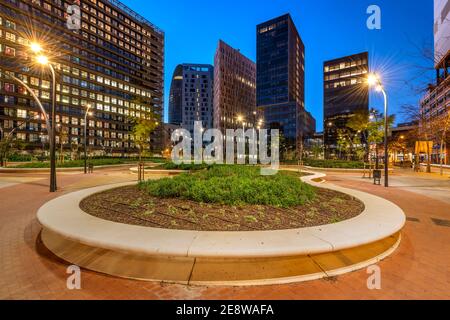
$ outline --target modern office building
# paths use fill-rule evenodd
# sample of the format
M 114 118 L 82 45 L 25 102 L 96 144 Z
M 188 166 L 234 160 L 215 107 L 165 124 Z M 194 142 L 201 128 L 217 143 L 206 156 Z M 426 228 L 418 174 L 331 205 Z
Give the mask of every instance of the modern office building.
M 366 80 L 369 71 L 368 56 L 368 52 L 361 53 L 324 62 L 324 136 L 325 158 L 338 158 L 338 154 L 345 156 L 342 152 L 338 152 L 338 134 L 339 130 L 348 130 L 347 125 L 348 120 L 357 112 L 369 112 L 369 87 Z
M 316 128 L 311 126 L 315 121 L 305 109 L 305 47 L 293 21 L 291 15 L 287 14 L 263 23 L 257 26 L 257 105 L 260 112 L 264 114 L 266 128 L 280 129 L 288 144 L 293 148 L 298 150 L 303 138 L 314 133 Z
M 450 0 L 434 0 L 434 31 L 435 55 L 436 83 L 429 86 L 428 90 L 424 97 L 420 101 L 421 112 L 423 116 L 421 120 L 434 121 L 438 118 L 442 118 L 449 117 L 450 109 L 450 78 L 449 74 L 450 60 Z M 447 138 L 442 147 L 443 154 L 441 154 L 441 141 L 435 141 L 433 149 L 432 162 L 439 163 L 441 158 L 445 164 L 450 163 L 450 149 L 448 146 L 450 142 L 450 131 Z M 420 126 L 425 125 L 421 122 Z
M 89 151 L 107 151 L 111 154 L 130 154 L 136 152 L 130 131 L 129 117 L 149 117 L 153 112 L 161 124 L 163 111 L 164 45 L 164 33 L 151 23 L 121 3 L 115 0 L 75 1 L 39 1 L 3 0 L 0 7 L 0 70 L 1 74 L 0 109 L 0 124 L 6 133 L 16 128 L 15 137 L 26 142 L 30 150 L 42 148 L 42 141 L 48 135 L 44 121 L 34 117 L 39 111 L 35 102 L 22 86 L 11 79 L 8 75 L 14 75 L 29 85 L 39 97 L 46 109 L 50 111 L 51 79 L 45 67 L 37 66 L 29 49 L 30 43 L 38 41 L 55 68 L 57 75 L 57 99 L 56 118 L 58 130 L 57 140 L 58 146 L 62 143 L 64 148 L 72 148 L 83 143 L 84 116 L 88 105 L 92 106 L 93 115 L 88 117 L 87 126 Z M 67 22 L 71 12 L 65 12 L 68 5 L 79 5 L 81 12 L 78 28 L 76 23 L 69 28 Z M 151 145 L 155 150 L 162 146 L 160 128 L 152 137 Z
M 213 94 L 214 88 L 213 84 L 214 76 L 214 69 L 212 65 L 196 64 L 181 64 L 176 67 L 172 79 L 169 102 L 169 123 L 180 126 L 185 129 L 189 130 L 193 135 L 194 125 L 194 121 L 201 121 L 204 129 L 209 129 L 213 127 Z
M 241 129 L 244 121 L 244 128 L 256 127 L 256 94 L 256 64 L 248 58 L 241 54 L 239 50 L 233 48 L 220 39 L 215 55 L 214 64 L 214 127 L 225 132 L 226 129 Z M 242 123 L 237 119 L 242 119 Z
M 450 0 L 434 0 L 434 39 L 435 61 L 436 70 L 443 69 L 442 72 L 448 69 L 449 64 L 450 49 L 450 43 L 449 39 L 450 31 L 450 25 L 449 21 L 450 17 Z M 443 78 L 438 72 L 438 79 Z

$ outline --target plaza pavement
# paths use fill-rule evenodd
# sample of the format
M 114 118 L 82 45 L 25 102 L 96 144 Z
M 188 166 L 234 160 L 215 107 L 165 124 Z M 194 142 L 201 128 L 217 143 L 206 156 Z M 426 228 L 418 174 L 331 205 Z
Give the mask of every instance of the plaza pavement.
M 450 299 L 450 227 L 437 225 L 433 219 L 450 221 L 450 205 L 445 192 L 439 191 L 432 197 L 416 188 L 408 190 L 408 183 L 412 184 L 419 176 L 406 172 L 396 173 L 392 176 L 394 187 L 387 189 L 364 180 L 357 174 L 330 174 L 326 179 L 335 184 L 368 192 L 385 198 L 399 205 L 405 212 L 409 219 L 403 233 L 403 239 L 397 251 L 379 264 L 382 274 L 382 290 L 368 290 L 366 283 L 369 276 L 365 269 L 331 279 L 285 285 L 250 287 L 192 287 L 154 282 L 143 282 L 116 278 L 86 270 L 82 271 L 82 290 L 68 290 L 66 286 L 68 264 L 51 254 L 42 244 L 39 239 L 41 228 L 36 219 L 36 212 L 41 205 L 53 198 L 65 193 L 93 186 L 128 181 L 137 178 L 122 168 L 99 171 L 91 175 L 75 174 L 58 174 L 60 190 L 57 194 L 48 194 L 48 178 L 44 175 L 12 175 L 0 174 L 1 195 L 0 200 L 0 299 Z M 427 176 L 426 179 L 439 180 L 439 188 L 447 188 L 450 181 L 446 182 L 440 178 Z M 403 185 L 395 186 L 395 181 L 401 181 Z M 12 179 L 14 184 L 7 185 Z

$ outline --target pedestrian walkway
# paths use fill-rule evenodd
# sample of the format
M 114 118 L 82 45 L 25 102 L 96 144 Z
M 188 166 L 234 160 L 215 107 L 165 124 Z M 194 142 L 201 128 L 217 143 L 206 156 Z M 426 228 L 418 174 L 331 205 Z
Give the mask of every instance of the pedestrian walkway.
M 382 274 L 382 290 L 368 290 L 367 285 L 368 273 L 364 270 L 326 280 L 321 280 L 296 284 L 253 287 L 192 287 L 152 282 L 144 282 L 115 278 L 84 270 L 82 276 L 82 290 L 68 290 L 66 285 L 68 265 L 50 253 L 42 244 L 39 239 L 41 228 L 36 219 L 36 210 L 46 202 L 66 192 L 93 186 L 127 181 L 137 178 L 120 170 L 107 170 L 90 175 L 76 174 L 59 175 L 60 191 L 56 194 L 48 194 L 47 178 L 1 188 L 0 218 L 0 299 L 450 299 L 450 227 L 435 222 L 450 220 L 450 206 L 443 201 L 405 190 L 401 187 L 389 189 L 374 185 L 347 175 L 334 174 L 326 178 L 335 184 L 368 192 L 385 198 L 399 205 L 405 212 L 409 219 L 403 233 L 403 240 L 398 250 L 391 256 L 379 264 Z

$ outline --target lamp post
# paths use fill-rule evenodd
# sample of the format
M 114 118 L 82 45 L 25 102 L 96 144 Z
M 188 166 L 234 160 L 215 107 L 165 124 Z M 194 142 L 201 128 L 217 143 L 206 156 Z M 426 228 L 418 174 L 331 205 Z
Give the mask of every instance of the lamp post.
M 88 103 L 84 118 L 84 173 L 87 174 L 87 116 L 93 114 L 88 110 L 90 110 L 92 106 L 89 104 Z
M 43 66 L 48 66 L 51 72 L 52 77 L 51 112 L 51 119 L 50 142 L 50 192 L 57 192 L 56 167 L 56 76 L 55 71 L 53 66 L 47 57 L 41 53 L 43 50 L 41 46 L 37 43 L 33 43 L 30 47 L 33 52 L 37 55 L 36 61 Z
M 389 187 L 389 165 L 388 142 L 388 103 L 386 91 L 385 91 L 380 79 L 377 75 L 372 73 L 373 74 L 369 74 L 367 81 L 370 86 L 375 86 L 376 91 L 382 93 L 384 98 L 384 130 L 385 128 L 384 139 L 385 165 L 385 187 Z

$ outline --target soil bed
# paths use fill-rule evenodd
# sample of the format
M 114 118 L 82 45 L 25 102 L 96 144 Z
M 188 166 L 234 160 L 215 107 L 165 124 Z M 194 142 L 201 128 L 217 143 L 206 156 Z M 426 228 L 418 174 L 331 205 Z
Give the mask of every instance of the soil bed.
M 288 208 L 279 208 L 271 206 L 255 205 L 231 206 L 218 204 L 200 203 L 188 200 L 173 198 L 160 198 L 152 196 L 135 186 L 128 186 L 110 190 L 90 196 L 82 201 L 80 205 L 81 209 L 94 216 L 103 219 L 126 224 L 169 229 L 206 231 L 252 231 L 292 229 L 336 223 L 358 216 L 364 209 L 363 203 L 347 195 L 327 189 L 317 189 L 315 199 L 301 206 L 296 206 Z

